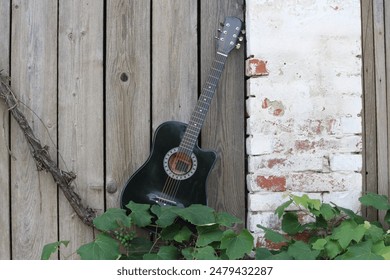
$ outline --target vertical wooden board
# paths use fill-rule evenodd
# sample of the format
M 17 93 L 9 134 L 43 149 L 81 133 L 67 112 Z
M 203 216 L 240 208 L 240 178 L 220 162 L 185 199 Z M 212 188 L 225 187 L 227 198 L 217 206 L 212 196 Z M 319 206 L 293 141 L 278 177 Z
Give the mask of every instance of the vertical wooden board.
M 216 149 L 219 157 L 208 182 L 208 200 L 210 206 L 220 211 L 225 211 L 245 220 L 245 196 L 246 192 L 245 183 L 245 155 L 244 138 L 245 134 L 244 105 L 245 92 L 244 87 L 244 49 L 230 53 L 221 81 L 209 112 L 202 135 L 202 147 Z M 236 16 L 243 19 L 243 0 L 222 1 L 208 0 L 201 2 L 201 74 L 203 83 L 216 52 L 215 36 L 219 27 L 219 22 L 223 22 L 225 16 Z
M 372 1 L 362 1 L 361 11 L 362 19 L 362 39 L 363 61 L 363 83 L 364 119 L 363 123 L 364 151 L 364 166 L 363 170 L 364 186 L 364 191 L 376 193 L 378 191 L 377 162 L 377 149 L 376 136 L 377 132 L 376 127 L 376 107 L 375 84 L 375 72 L 374 49 L 373 26 L 373 12 Z M 365 214 L 368 220 L 377 220 L 377 211 L 368 208 Z
M 376 93 L 377 133 L 378 178 L 378 194 L 384 194 L 388 191 L 389 178 L 388 169 L 389 171 L 388 152 L 388 130 L 387 107 L 386 84 L 385 44 L 385 40 L 384 33 L 385 35 L 384 15 L 384 4 L 383 0 L 373 1 L 374 32 L 375 73 Z M 383 220 L 383 215 L 379 214 L 380 220 Z
M 9 123 L 8 112 L 4 103 L 0 101 L 0 194 L 0 241 L 0 260 L 6 260 L 11 258 L 10 249 L 10 229 L 9 194 L 9 155 L 8 151 L 9 143 Z M 10 12 L 10 0 L 0 0 L 0 35 L 2 39 L 0 41 L 0 72 L 2 69 L 4 75 L 5 74 L 9 73 L 9 54 Z
M 152 2 L 153 7 L 152 14 L 152 91 L 152 122 L 153 132 L 163 121 L 174 120 L 188 122 L 191 113 L 196 104 L 198 87 L 197 66 L 197 1 L 189 0 L 157 0 Z
M 56 150 L 52 143 L 56 139 L 57 131 L 57 84 L 56 80 L 57 74 L 57 2 L 48 0 L 13 0 L 12 5 L 12 30 L 11 67 L 12 87 L 21 101 L 19 105 L 31 125 L 34 132 L 43 144 L 51 147 L 50 152 L 52 158 L 56 159 Z M 11 121 L 11 148 L 16 160 L 11 161 L 11 207 L 12 229 L 12 259 L 39 259 L 44 245 L 57 240 L 57 187 L 50 174 L 38 171 L 23 134 L 16 122 Z
M 61 167 L 76 173 L 77 177 L 75 182 L 77 186 L 75 190 L 86 204 L 101 213 L 104 209 L 104 201 L 103 122 L 103 0 L 96 1 L 88 0 L 69 0 L 60 2 L 59 9 L 59 105 L 58 119 L 59 127 L 59 151 L 61 155 L 59 162 Z M 59 222 L 60 240 L 70 240 L 68 247 L 61 251 L 72 258 L 77 258 L 77 255 L 73 254 L 80 245 L 90 242 L 93 238 L 93 230 L 84 225 L 71 208 L 64 196 L 60 194 Z
M 124 1 L 109 0 L 107 4 L 107 10 L 106 77 L 106 203 L 107 208 L 118 207 L 121 190 L 124 184 L 132 173 L 144 162 L 149 154 L 150 146 L 150 61 L 151 57 L 150 48 L 150 22 L 151 10 L 149 1 Z
M 388 1 L 384 1 L 385 21 L 385 46 L 386 46 L 385 50 L 386 72 L 386 85 L 387 107 L 387 115 L 388 125 L 389 127 L 390 113 L 390 48 L 390 28 L 389 30 L 390 24 L 390 2 Z M 385 192 L 381 194 L 383 194 L 389 197 L 390 197 L 390 164 L 388 164 L 387 175 L 388 173 L 387 182 L 387 190 L 382 190 Z M 390 129 L 388 129 L 387 141 L 388 157 L 389 159 L 390 157 Z

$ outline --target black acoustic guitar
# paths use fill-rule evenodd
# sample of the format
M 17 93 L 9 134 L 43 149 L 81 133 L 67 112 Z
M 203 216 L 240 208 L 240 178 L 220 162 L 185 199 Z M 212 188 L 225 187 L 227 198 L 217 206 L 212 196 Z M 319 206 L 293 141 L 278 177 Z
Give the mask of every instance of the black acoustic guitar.
M 199 99 L 188 124 L 172 121 L 165 122 L 158 127 L 154 135 L 150 156 L 144 164 L 129 178 L 121 195 L 121 207 L 124 208 L 131 200 L 137 203 L 167 205 L 185 207 L 193 204 L 207 204 L 206 189 L 206 181 L 216 159 L 216 152 L 201 150 L 197 144 L 198 137 L 225 65 L 229 53 L 235 48 L 239 47 L 238 41 L 243 40 L 240 36 L 242 24 L 240 19 L 233 17 L 226 17 L 218 38 L 216 55 L 205 84 L 202 89 Z

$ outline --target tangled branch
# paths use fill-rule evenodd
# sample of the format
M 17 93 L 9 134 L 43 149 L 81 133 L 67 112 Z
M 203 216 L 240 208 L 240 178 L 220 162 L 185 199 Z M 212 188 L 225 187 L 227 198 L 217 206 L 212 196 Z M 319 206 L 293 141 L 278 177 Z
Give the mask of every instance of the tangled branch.
M 83 223 L 93 227 L 92 221 L 96 215 L 96 211 L 89 207 L 84 205 L 79 195 L 75 192 L 73 182 L 76 177 L 75 173 L 62 170 L 57 166 L 57 163 L 52 160 L 48 151 L 48 146 L 42 146 L 38 138 L 34 134 L 31 127 L 23 113 L 19 110 L 18 101 L 14 93 L 9 86 L 8 78 L 0 74 L 0 98 L 4 100 L 9 110 L 23 132 L 27 141 L 31 153 L 40 171 L 43 170 L 50 172 L 54 180 L 58 185 L 62 191 L 72 207 Z

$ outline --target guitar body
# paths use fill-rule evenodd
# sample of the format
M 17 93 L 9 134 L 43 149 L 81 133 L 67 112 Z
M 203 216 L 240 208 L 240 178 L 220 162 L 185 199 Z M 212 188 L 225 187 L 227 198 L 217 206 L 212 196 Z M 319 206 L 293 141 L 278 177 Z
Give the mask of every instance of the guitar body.
M 187 156 L 178 149 L 188 125 L 180 122 L 170 121 L 162 124 L 158 127 L 154 135 L 150 156 L 147 160 L 128 180 L 122 192 L 121 199 L 121 207 L 124 208 L 131 200 L 137 203 L 150 204 L 170 205 L 181 207 L 186 207 L 192 204 L 207 204 L 206 186 L 206 182 L 208 175 L 214 164 L 216 159 L 216 153 L 213 151 L 207 151 L 200 149 L 198 145 L 195 145 L 191 156 Z

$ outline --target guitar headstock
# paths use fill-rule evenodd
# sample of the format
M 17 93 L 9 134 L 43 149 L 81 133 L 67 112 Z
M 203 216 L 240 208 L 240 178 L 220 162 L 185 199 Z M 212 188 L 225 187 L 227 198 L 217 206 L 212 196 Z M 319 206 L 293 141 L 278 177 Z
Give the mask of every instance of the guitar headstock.
M 242 33 L 242 22 L 239 18 L 235 17 L 226 17 L 224 23 L 221 23 L 222 27 L 223 28 L 218 30 L 220 36 L 216 37 L 217 41 L 217 52 L 227 55 L 235 48 L 240 48 L 240 43 L 243 39 L 243 37 L 239 35 Z

